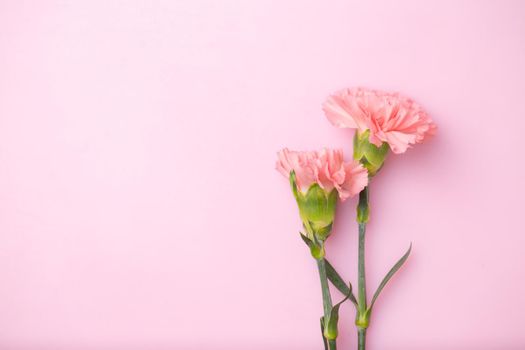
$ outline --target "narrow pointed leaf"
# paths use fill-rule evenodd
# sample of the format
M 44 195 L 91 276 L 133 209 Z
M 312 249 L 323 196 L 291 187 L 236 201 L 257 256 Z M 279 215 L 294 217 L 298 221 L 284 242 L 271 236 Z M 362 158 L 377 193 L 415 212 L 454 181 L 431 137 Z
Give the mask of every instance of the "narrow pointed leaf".
M 357 300 L 353 294 L 351 282 L 347 285 L 342 278 L 335 269 L 329 262 L 329 261 L 325 259 L 326 263 L 326 267 L 327 277 L 330 281 L 343 295 L 347 295 L 350 301 L 355 305 L 357 305 Z
M 330 281 L 343 295 L 347 295 L 351 293 L 351 290 L 349 286 L 345 284 L 345 283 L 342 278 L 334 268 L 329 262 L 326 258 L 325 260 L 326 262 L 326 266 L 327 276 Z
M 334 286 L 344 295 L 349 295 L 349 299 L 353 304 L 357 306 L 357 301 L 353 293 L 351 283 L 346 284 L 342 278 L 335 269 L 326 258 L 325 260 L 327 277 Z M 312 248 L 311 247 L 313 243 L 309 238 L 302 234 L 300 234 L 302 239 L 308 247 Z
M 376 300 L 385 286 L 392 277 L 401 267 L 408 258 L 409 255 L 411 251 L 412 245 L 411 243 L 407 251 L 397 262 L 390 270 L 387 274 L 383 279 L 375 293 L 373 297 L 370 305 L 369 310 L 371 310 Z
M 327 321 L 326 320 L 325 325 L 324 336 L 329 340 L 336 340 L 338 333 L 338 326 L 337 328 L 339 317 L 339 309 L 342 303 L 349 299 L 350 294 L 347 294 L 344 299 L 332 307 L 330 314 Z M 350 287 L 348 291 L 351 291 Z

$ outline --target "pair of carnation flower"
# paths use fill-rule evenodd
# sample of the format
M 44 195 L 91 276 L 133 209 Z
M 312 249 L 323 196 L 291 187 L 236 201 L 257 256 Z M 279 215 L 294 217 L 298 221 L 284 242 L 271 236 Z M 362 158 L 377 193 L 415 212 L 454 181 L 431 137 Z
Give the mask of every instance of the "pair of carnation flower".
M 408 258 L 411 247 L 382 280 L 369 305 L 366 296 L 364 254 L 365 229 L 369 214 L 368 195 L 368 182 L 381 168 L 390 149 L 395 154 L 404 153 L 411 145 L 422 142 L 425 138 L 435 132 L 436 126 L 422 108 L 410 99 L 397 94 L 359 88 L 342 90 L 330 96 L 324 104 L 323 109 L 329 121 L 337 127 L 355 129 L 353 153 L 353 160 L 349 162 L 344 161 L 342 150 L 323 149 L 319 151 L 307 152 L 298 152 L 284 149 L 278 153 L 277 170 L 290 180 L 293 193 L 298 205 L 305 232 L 300 235 L 310 249 L 311 255 L 317 260 L 323 296 L 323 314 L 321 324 L 325 349 L 336 350 L 337 327 L 339 307 L 345 300 L 350 299 L 356 307 L 356 325 L 358 329 L 358 350 L 364 350 L 366 333 L 373 305 L 378 295 L 389 280 Z M 339 197 L 343 201 L 359 193 L 357 219 L 359 230 L 358 279 L 358 299 L 353 294 L 351 285 L 346 286 L 344 282 L 325 259 L 324 243 L 330 234 L 335 216 L 336 205 Z M 328 282 L 331 277 L 332 283 L 347 297 L 333 307 Z M 330 278 L 327 271 L 332 271 Z
M 380 164 L 373 164 L 374 153 L 366 155 L 366 151 L 356 149 L 356 145 L 354 141 L 354 159 L 349 162 L 344 162 L 342 150 L 323 149 L 319 151 L 300 152 L 283 149 L 278 154 L 277 170 L 288 178 L 291 172 L 295 173 L 295 181 L 299 191 L 305 192 L 314 184 L 318 184 L 325 192 L 337 191 L 339 198 L 343 201 L 357 194 L 365 188 L 368 184 L 369 175 L 374 175 L 380 167 L 389 148 L 393 153 L 398 154 L 404 153 L 413 144 L 420 143 L 427 137 L 434 134 L 436 127 L 426 112 L 412 100 L 397 93 L 388 93 L 380 91 L 361 88 L 351 88 L 342 90 L 330 96 L 323 105 L 324 114 L 335 127 L 356 129 L 357 135 L 356 139 L 365 142 L 367 147 L 376 149 L 375 156 L 383 150 L 383 159 L 378 160 Z

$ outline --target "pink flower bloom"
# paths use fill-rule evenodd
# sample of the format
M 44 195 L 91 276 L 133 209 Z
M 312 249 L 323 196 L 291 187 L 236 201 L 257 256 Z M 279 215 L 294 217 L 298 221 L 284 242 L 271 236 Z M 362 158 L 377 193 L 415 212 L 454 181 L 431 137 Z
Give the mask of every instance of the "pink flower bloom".
M 291 151 L 286 148 L 278 153 L 278 160 L 276 166 L 277 170 L 287 178 L 288 178 L 292 169 L 295 173 L 297 186 L 301 192 L 306 192 L 311 185 L 315 183 L 328 192 L 335 188 L 338 192 L 340 199 L 344 200 L 357 194 L 367 186 L 368 182 L 368 177 L 367 170 L 358 162 L 354 160 L 349 163 L 344 163 L 342 150 L 323 149 L 319 151 L 303 152 Z
M 370 129 L 369 141 L 378 147 L 384 142 L 388 143 L 392 151 L 397 154 L 403 153 L 413 144 L 422 142 L 424 138 L 435 133 L 436 127 L 426 112 L 412 100 L 397 93 L 389 93 L 361 88 L 342 89 L 330 96 L 323 105 L 323 109 L 330 122 L 336 127 L 357 129 L 361 133 Z

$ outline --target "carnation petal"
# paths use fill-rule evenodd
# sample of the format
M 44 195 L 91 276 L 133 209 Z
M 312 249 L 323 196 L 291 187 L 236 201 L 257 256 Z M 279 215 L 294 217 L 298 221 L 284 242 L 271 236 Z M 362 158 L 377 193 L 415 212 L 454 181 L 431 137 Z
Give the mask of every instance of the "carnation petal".
M 356 121 L 345 107 L 343 100 L 336 96 L 330 96 L 323 105 L 323 110 L 329 121 L 335 126 L 341 128 L 350 128 L 357 129 L 358 125 Z
M 291 151 L 286 148 L 278 152 L 278 160 L 276 164 L 276 169 L 284 176 L 288 178 L 292 170 L 295 172 L 295 178 L 298 189 L 304 193 L 314 184 L 318 184 L 324 191 L 329 192 L 333 189 L 337 189 L 340 199 L 344 200 L 359 193 L 366 185 L 368 180 L 367 171 L 362 165 L 355 161 L 348 163 L 344 162 L 342 150 L 323 149 L 319 151 L 307 152 L 303 152 Z

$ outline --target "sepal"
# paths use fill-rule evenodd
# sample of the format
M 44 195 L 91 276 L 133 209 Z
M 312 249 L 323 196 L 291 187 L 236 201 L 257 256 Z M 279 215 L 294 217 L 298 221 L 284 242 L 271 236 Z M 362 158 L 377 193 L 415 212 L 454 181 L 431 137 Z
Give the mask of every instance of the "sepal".
M 370 177 L 374 176 L 382 167 L 388 153 L 389 147 L 387 143 L 383 142 L 379 147 L 369 142 L 370 131 L 368 130 L 362 133 L 356 132 L 354 136 L 354 144 L 353 155 L 354 159 L 359 161 L 368 171 Z

